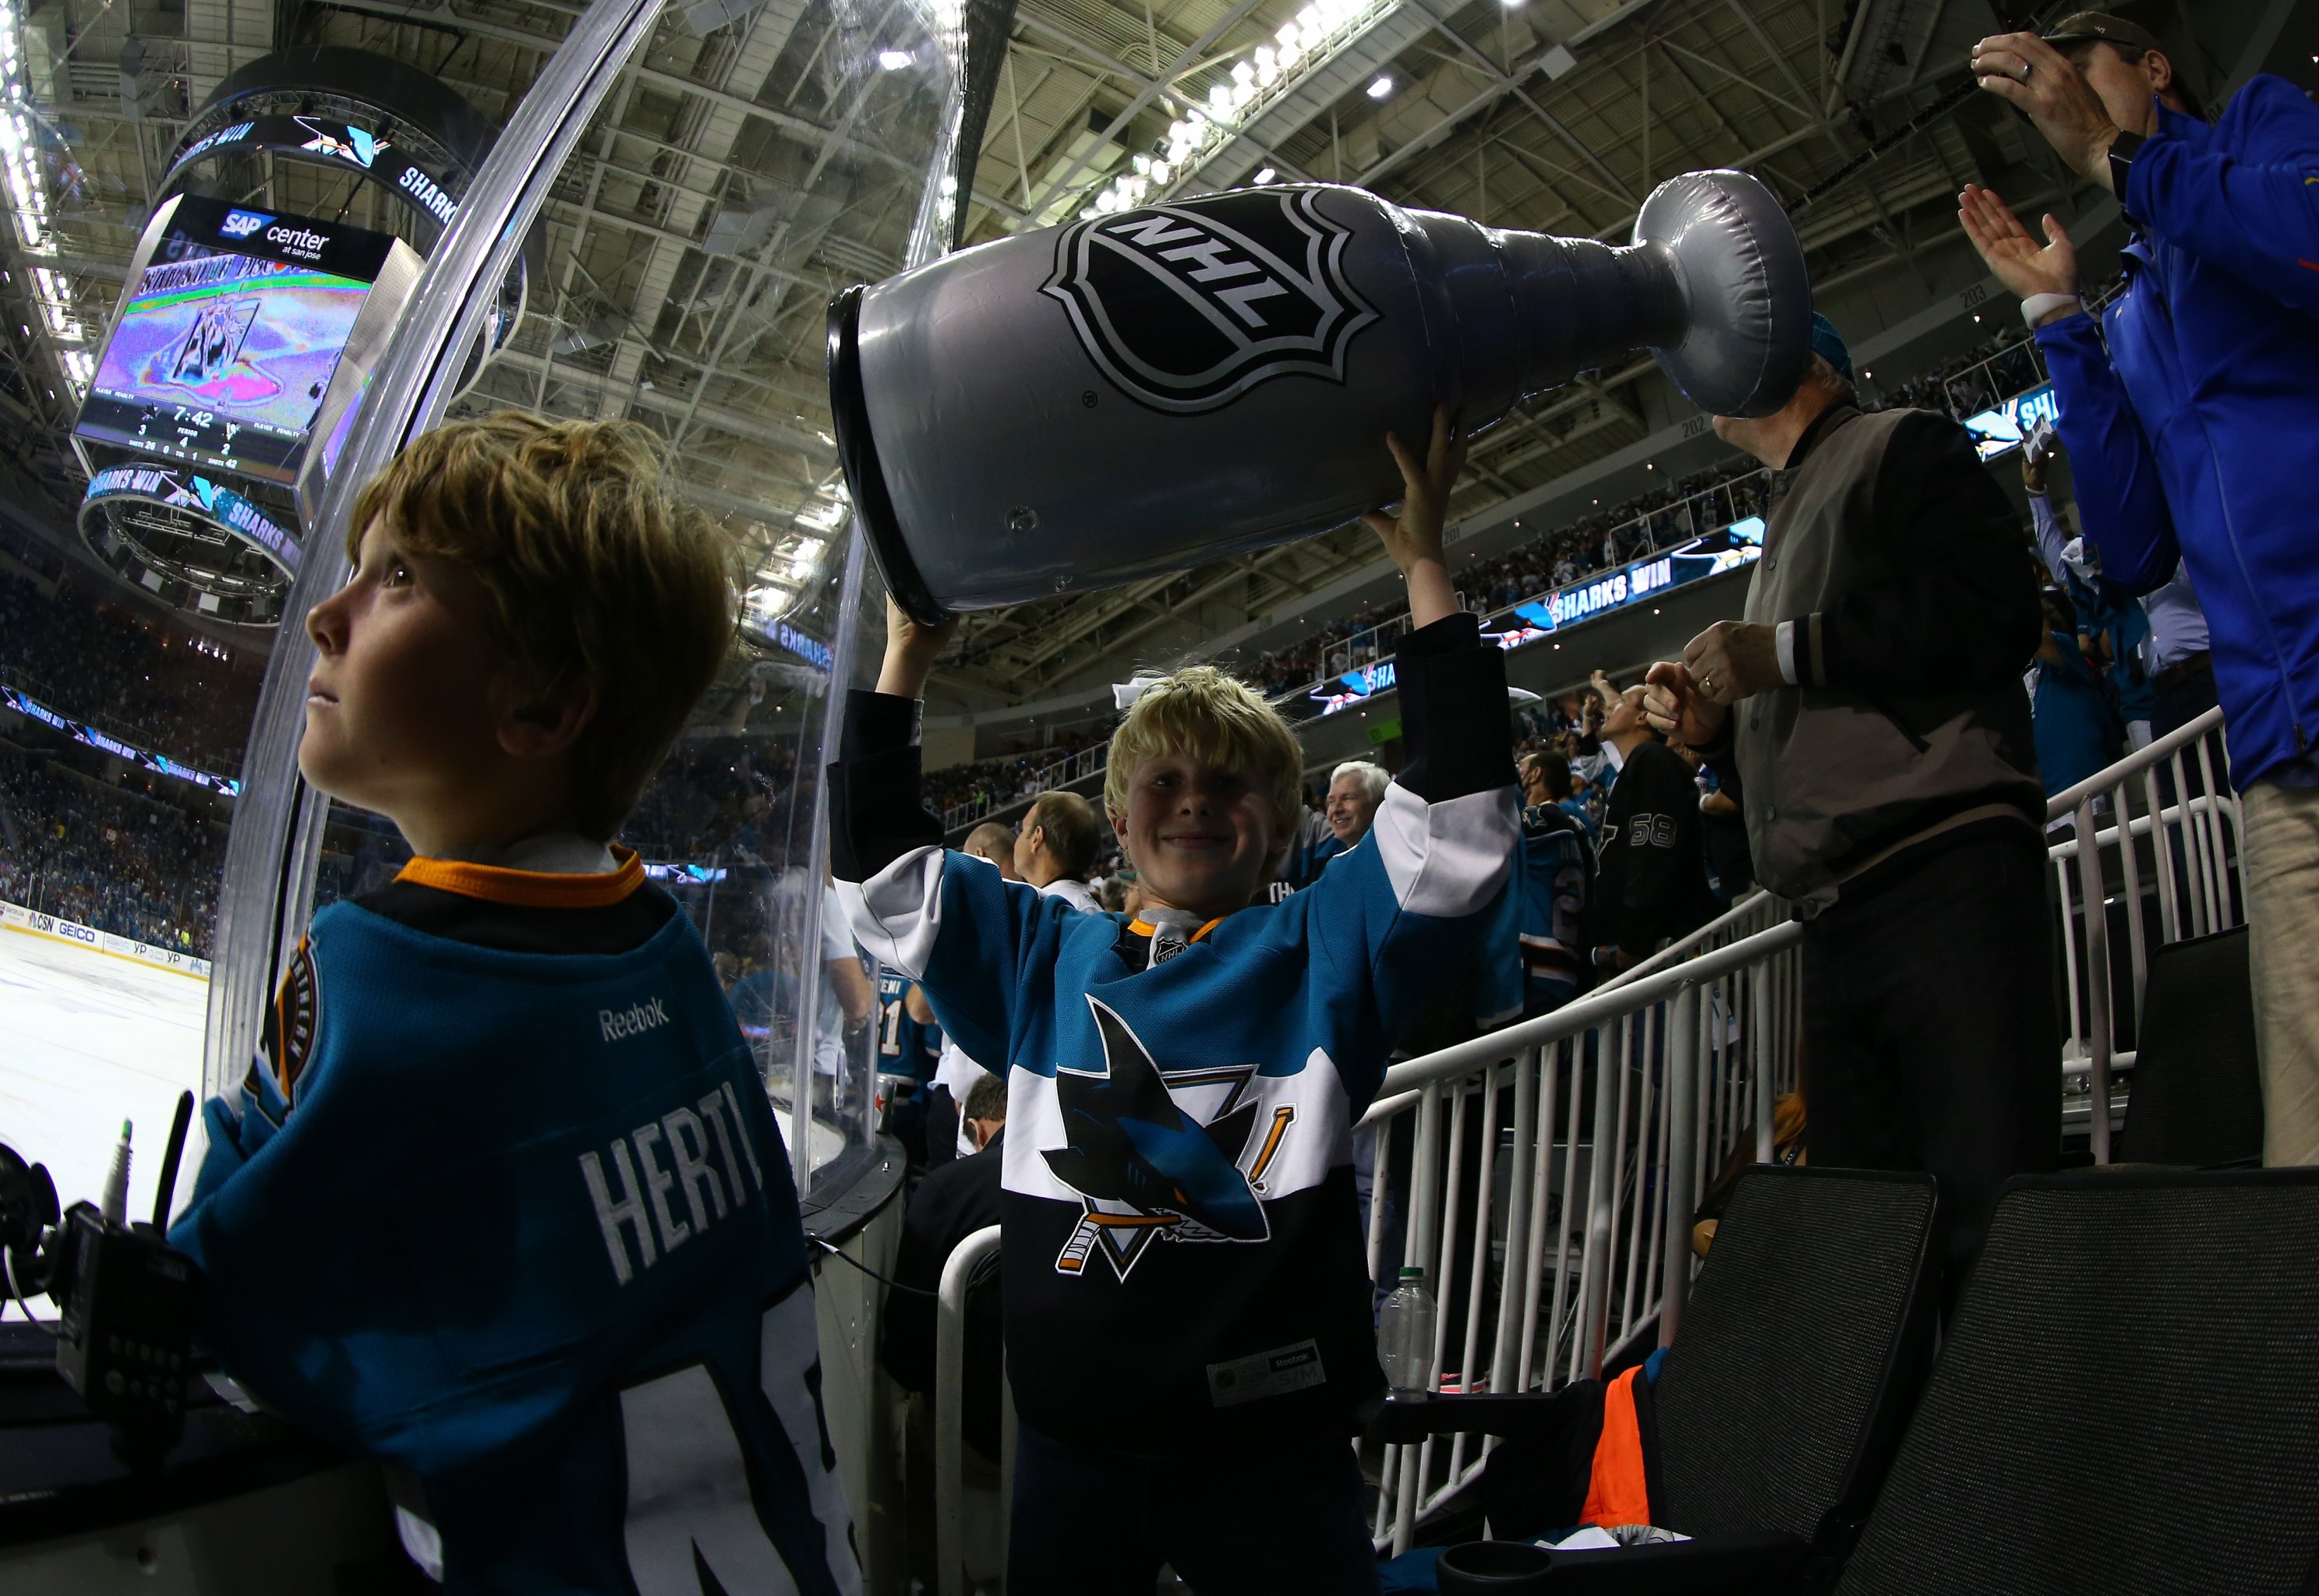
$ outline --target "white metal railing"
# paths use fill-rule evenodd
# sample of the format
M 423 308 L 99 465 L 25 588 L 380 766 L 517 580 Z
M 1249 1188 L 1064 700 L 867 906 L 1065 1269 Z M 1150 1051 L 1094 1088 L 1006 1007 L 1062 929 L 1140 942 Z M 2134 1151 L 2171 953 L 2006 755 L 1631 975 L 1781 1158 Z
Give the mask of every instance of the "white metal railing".
M 1012 1499 L 1016 1428 L 1010 1392 L 1002 1389 L 1000 1469 L 992 1524 L 980 1535 L 970 1533 L 963 1422 L 965 1380 L 965 1314 L 969 1284 L 981 1261 L 1000 1252 L 1001 1228 L 994 1224 L 973 1232 L 959 1243 L 945 1264 L 939 1281 L 935 1347 L 935 1505 L 938 1596 L 964 1596 L 979 1581 L 1005 1567 L 1008 1511 Z
M 1546 1390 L 1590 1375 L 1642 1335 L 1670 1342 L 1679 1325 L 1687 1274 L 1697 1195 L 1732 1158 L 1772 1159 L 1774 1099 L 1799 1084 L 1802 929 L 1784 900 L 1759 892 L 1613 981 L 1550 1014 L 1391 1067 L 1356 1133 L 1369 1170 L 1364 1219 L 1372 1280 L 1388 1281 L 1402 1263 L 1422 1266 L 1439 1301 L 1432 1389 Z M 2048 805 L 2067 990 L 2064 1127 L 2085 1121 L 2096 1161 L 2110 1160 L 2112 1115 L 2091 1113 L 2133 1059 L 2115 1041 L 2110 918 L 2122 914 L 2131 978 L 2121 1010 L 2137 1014 L 2150 948 L 2240 924 L 2238 804 L 2227 789 L 2220 712 L 2215 709 L 2053 798 Z M 1371 1526 L 1379 1551 L 1405 1551 L 1417 1527 L 1476 1477 L 1491 1443 L 1460 1434 L 1386 1449 Z M 959 1403 L 944 1399 L 936 1416 L 946 1436 L 959 1424 Z
M 1681 1301 L 1663 1292 L 1671 1258 L 1684 1267 L 1697 1191 L 1746 1136 L 1750 1157 L 1769 1159 L 1773 1097 L 1793 1087 L 1800 1011 L 1800 924 L 1786 920 L 1578 999 L 1554 1013 L 1390 1068 L 1360 1130 L 1375 1136 L 1367 1223 L 1371 1277 L 1384 1279 L 1401 1263 L 1422 1267 L 1439 1300 L 1433 1388 L 1454 1372 L 1458 1390 L 1550 1388 L 1598 1372 L 1606 1356 L 1656 1324 L 1662 1343 L 1674 1333 Z M 1486 1442 L 1462 1434 L 1387 1449 L 1372 1527 L 1380 1550 L 1405 1551 L 1415 1526 L 1472 1480 L 1486 1457 Z M 1742 904 L 1723 935 L 1764 905 Z M 1396 1173 L 1407 1149 L 1405 1186 Z
M 2221 708 L 2215 708 L 2051 799 L 2048 825 L 2069 829 L 2049 850 L 2063 913 L 2061 921 L 2066 986 L 2064 1020 L 2065 1123 L 2086 1119 L 2095 1160 L 2110 1162 L 2114 1123 L 2124 1107 L 2115 1090 L 2116 1075 L 2133 1067 L 2134 1052 L 2116 1047 L 2121 1020 L 2112 999 L 2117 987 L 2110 922 L 2113 907 L 2123 917 L 2130 979 L 2126 1013 L 2138 1035 L 2149 950 L 2155 946 L 2242 924 L 2245 910 L 2237 874 L 2242 844 L 2240 805 L 2227 783 L 2227 748 Z
M 1652 1328 L 1665 1345 L 1679 1323 L 1682 1295 L 1664 1289 L 1672 1271 L 1689 1267 L 1689 1234 L 1698 1191 L 1751 1134 L 1755 1161 L 1772 1157 L 1773 1098 L 1796 1086 L 1800 1056 L 1801 929 L 1782 900 L 1758 893 L 1609 985 L 1549 1015 L 1392 1067 L 1362 1126 L 1377 1136 L 1368 1217 L 1372 1277 L 1380 1278 L 1390 1250 L 1424 1267 L 1440 1302 L 1434 1385 L 1454 1374 L 1458 1389 L 1547 1389 L 1599 1373 L 1605 1357 Z M 2049 801 L 2066 988 L 2063 1128 L 2085 1123 L 2096 1162 L 2110 1161 L 2114 1115 L 2124 1107 L 2110 1082 L 2134 1058 L 2116 1047 L 2110 917 L 2122 915 L 2130 957 L 2130 1011 L 2137 1021 L 2149 948 L 2240 924 L 2238 807 L 2226 786 L 2221 711 L 2213 710 Z M 1381 1550 L 1404 1551 L 1415 1527 L 1475 1478 L 1488 1443 L 1459 1435 L 1387 1450 L 1372 1528 Z M 1398 1141 L 1409 1148 L 1406 1197 L 1388 1189 Z

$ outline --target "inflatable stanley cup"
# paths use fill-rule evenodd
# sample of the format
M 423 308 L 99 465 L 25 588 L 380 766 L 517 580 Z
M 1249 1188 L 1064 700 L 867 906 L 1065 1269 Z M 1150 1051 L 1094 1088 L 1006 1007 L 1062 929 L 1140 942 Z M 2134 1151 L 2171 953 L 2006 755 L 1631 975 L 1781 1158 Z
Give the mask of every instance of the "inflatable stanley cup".
M 1349 186 L 1276 185 L 1199 196 L 991 242 L 837 298 L 829 312 L 829 374 L 841 454 L 853 500 L 891 591 L 920 619 L 1146 577 L 1325 529 L 1398 497 L 1402 482 L 1382 440 L 1388 428 L 1421 448 L 1436 403 L 1448 403 L 1469 435 L 1500 419 L 1515 401 L 1647 347 L 1690 399 L 1716 414 L 1767 414 L 1791 397 L 1808 360 L 1810 294 L 1800 244 L 1778 202 L 1752 176 L 1722 170 L 1670 179 L 1641 208 L 1629 248 L 1482 227 L 1459 217 L 1407 211 Z

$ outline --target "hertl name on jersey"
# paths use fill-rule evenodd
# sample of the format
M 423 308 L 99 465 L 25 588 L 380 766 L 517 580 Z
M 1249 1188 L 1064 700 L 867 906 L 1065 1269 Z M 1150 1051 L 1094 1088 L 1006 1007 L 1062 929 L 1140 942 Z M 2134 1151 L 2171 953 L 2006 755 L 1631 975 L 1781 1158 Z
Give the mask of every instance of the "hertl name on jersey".
M 690 1106 L 678 1106 L 616 1140 L 608 1150 L 612 1170 L 609 1180 L 603 1158 L 592 1150 L 578 1154 L 581 1175 L 592 1201 L 616 1279 L 622 1286 L 681 1244 L 750 1201 L 752 1183 L 761 1196 L 763 1180 L 738 1101 L 728 1083 Z M 640 1264 L 631 1267 L 630 1239 Z

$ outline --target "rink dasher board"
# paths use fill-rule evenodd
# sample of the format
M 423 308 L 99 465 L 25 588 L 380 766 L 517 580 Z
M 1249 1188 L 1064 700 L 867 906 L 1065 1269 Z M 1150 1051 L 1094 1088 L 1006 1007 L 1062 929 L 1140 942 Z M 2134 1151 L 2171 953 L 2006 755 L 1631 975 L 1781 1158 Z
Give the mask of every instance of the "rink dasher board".
M 101 931 L 14 904 L 0 901 L 0 927 L 75 944 L 205 981 L 211 978 L 212 966 L 209 960 Z

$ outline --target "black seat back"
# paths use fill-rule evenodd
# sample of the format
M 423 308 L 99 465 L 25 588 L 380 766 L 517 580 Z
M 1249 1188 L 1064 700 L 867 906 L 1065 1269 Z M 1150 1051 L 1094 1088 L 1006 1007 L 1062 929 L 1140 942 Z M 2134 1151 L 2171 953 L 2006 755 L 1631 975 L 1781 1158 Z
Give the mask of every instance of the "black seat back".
M 1838 1591 L 1861 1596 L 1950 1596 L 1955 1592 L 2101 1591 L 2107 1596 L 2296 1596 L 2319 1553 L 2319 1168 L 2218 1172 L 2133 1169 L 2028 1178 L 2008 1189 L 1940 1359 Z
M 1926 1276 L 1936 1197 L 1931 1176 L 1759 1165 L 1739 1178 L 1652 1395 L 1656 1429 L 1651 1515 L 1660 1526 L 1696 1536 L 1724 1531 L 1779 1530 L 1816 1541 L 1864 1515 L 1926 1367 L 1936 1294 Z
M 2250 978 L 2248 931 L 2242 927 L 2157 948 L 2149 956 L 2137 1053 L 2123 1140 L 2123 1157 L 2132 1162 L 2212 1167 L 2260 1158 L 2264 1128 Z

